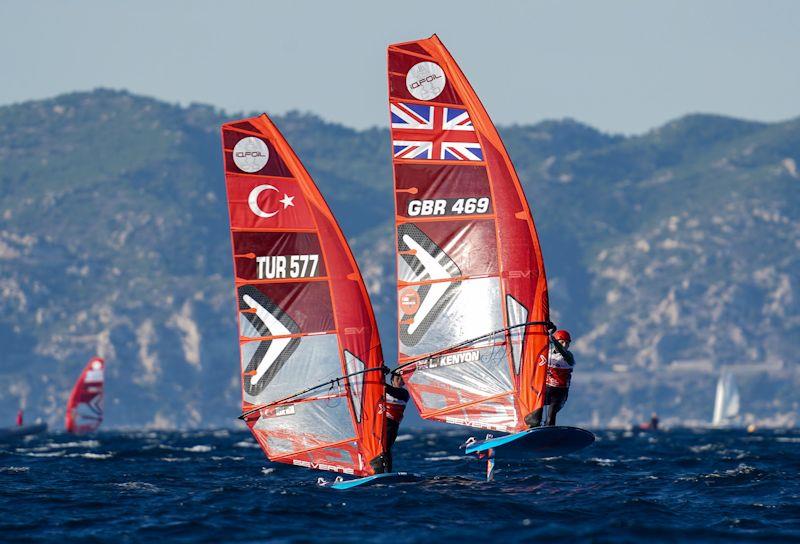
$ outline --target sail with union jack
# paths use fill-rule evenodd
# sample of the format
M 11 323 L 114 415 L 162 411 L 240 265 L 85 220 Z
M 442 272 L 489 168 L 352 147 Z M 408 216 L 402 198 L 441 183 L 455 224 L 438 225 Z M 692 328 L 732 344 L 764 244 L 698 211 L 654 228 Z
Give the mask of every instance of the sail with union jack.
M 529 206 L 521 184 L 494 124 L 458 65 L 437 36 L 389 46 L 387 71 L 394 161 L 397 276 L 398 366 L 394 371 L 402 376 L 423 419 L 505 432 L 519 432 L 542 420 L 549 345 L 549 306 L 543 257 Z
M 483 153 L 467 109 L 402 102 L 390 103 L 394 158 L 399 159 L 428 159 L 470 161 L 483 161 Z

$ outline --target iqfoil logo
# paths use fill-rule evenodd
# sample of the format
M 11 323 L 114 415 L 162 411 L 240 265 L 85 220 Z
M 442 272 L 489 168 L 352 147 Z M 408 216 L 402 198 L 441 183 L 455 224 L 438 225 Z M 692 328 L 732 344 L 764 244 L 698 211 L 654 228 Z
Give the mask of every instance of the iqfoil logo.
M 437 97 L 444 90 L 446 79 L 444 72 L 438 64 L 431 62 L 420 62 L 412 67 L 408 72 L 406 78 L 406 82 L 407 88 L 411 95 L 420 100 L 431 100 Z
M 259 138 L 253 137 L 246 137 L 239 141 L 235 146 L 233 150 L 233 158 L 234 162 L 239 169 L 248 173 L 254 173 L 260 171 L 267 163 L 269 159 L 269 151 L 265 142 Z

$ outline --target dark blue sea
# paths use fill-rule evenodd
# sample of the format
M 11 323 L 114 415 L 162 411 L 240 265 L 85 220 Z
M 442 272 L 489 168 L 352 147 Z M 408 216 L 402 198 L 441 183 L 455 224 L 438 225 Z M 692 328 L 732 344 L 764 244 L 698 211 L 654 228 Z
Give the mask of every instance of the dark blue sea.
M 484 463 L 461 455 L 458 446 L 470 434 L 469 430 L 413 431 L 401 435 L 395 447 L 395 468 L 421 473 L 427 478 L 418 483 L 368 487 L 344 492 L 318 487 L 315 480 L 323 473 L 268 462 L 245 431 L 144 432 L 104 432 L 87 437 L 52 434 L 0 446 L 0 540 L 10 542 L 465 542 L 473 541 L 526 542 L 767 541 L 800 541 L 800 431 L 678 431 L 639 435 L 618 431 L 597 431 L 598 442 L 578 455 L 542 460 L 498 459 L 495 482 L 483 482 Z

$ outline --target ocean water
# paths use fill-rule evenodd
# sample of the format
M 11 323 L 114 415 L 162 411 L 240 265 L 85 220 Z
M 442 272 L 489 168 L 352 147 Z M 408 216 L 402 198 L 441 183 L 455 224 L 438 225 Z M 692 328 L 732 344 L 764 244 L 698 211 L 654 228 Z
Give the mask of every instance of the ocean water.
M 639 435 L 618 431 L 597 431 L 598 442 L 583 452 L 562 458 L 531 460 L 498 458 L 495 482 L 483 482 L 485 463 L 462 455 L 458 447 L 469 434 L 469 428 L 438 431 L 412 431 L 401 434 L 395 447 L 395 468 L 424 474 L 423 482 L 337 491 L 317 486 L 316 479 L 323 473 L 268 462 L 246 431 L 143 432 L 103 432 L 87 437 L 52 434 L 0 446 L 0 541 L 165 542 L 447 542 L 487 541 L 510 542 L 598 541 L 631 542 L 654 541 L 800 541 L 800 431 L 678 431 Z

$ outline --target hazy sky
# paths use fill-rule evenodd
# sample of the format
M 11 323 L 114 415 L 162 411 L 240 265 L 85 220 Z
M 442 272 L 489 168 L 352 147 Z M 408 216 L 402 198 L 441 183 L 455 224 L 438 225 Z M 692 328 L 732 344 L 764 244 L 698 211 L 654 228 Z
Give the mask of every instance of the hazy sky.
M 639 133 L 689 112 L 710 112 L 760 120 L 780 120 L 800 115 L 800 2 L 796 1 L 549 1 L 332 1 L 316 2 L 288 1 L 68 1 L 0 0 L 0 105 L 101 86 L 126 89 L 176 103 L 206 102 L 232 112 L 257 110 L 278 113 L 292 109 L 309 110 L 354 127 L 386 124 L 385 46 L 390 43 L 426 37 L 436 32 L 454 55 L 498 124 L 535 122 L 547 118 L 571 117 L 609 132 Z

